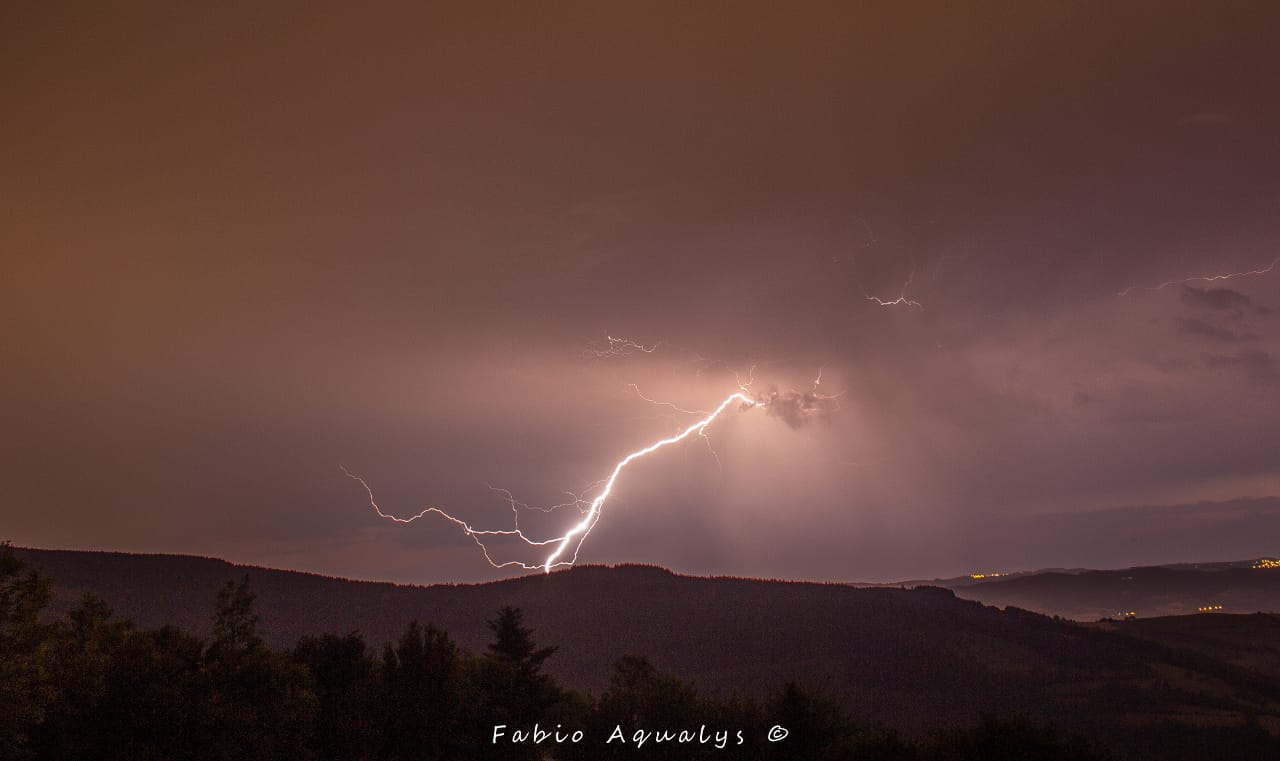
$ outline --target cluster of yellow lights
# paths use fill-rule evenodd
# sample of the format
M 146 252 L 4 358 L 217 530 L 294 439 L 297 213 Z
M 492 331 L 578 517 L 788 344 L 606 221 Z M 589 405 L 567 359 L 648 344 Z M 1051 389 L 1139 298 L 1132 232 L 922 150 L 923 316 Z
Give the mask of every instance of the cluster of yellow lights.
M 1280 568 L 1280 559 L 1268 558 L 1258 559 L 1253 565 L 1252 568 L 1257 569 L 1275 569 Z
M 1005 574 L 997 572 L 993 572 L 991 573 L 974 573 L 970 574 L 970 578 L 974 579 L 995 578 L 1000 577 Z
M 1207 606 L 1202 606 L 1198 608 L 1198 612 L 1212 612 L 1224 610 L 1222 605 L 1209 605 Z

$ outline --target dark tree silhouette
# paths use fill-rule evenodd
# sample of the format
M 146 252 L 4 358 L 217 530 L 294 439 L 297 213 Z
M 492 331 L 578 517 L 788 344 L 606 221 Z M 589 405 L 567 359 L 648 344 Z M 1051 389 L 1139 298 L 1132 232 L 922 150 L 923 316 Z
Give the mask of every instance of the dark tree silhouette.
M 593 733 L 605 740 L 619 727 L 626 740 L 607 743 L 598 751 L 596 757 L 604 759 L 627 759 L 642 753 L 645 758 L 664 760 L 693 758 L 714 748 L 672 744 L 635 747 L 632 738 L 636 730 L 670 730 L 697 729 L 703 724 L 713 724 L 710 711 L 691 686 L 676 678 L 662 674 L 644 656 L 623 656 L 615 663 L 608 688 L 598 700 L 593 723 Z M 724 749 L 736 757 L 742 757 L 740 749 L 733 745 L 733 750 Z M 595 755 L 589 752 L 584 758 Z
M 515 666 L 527 674 L 535 674 L 540 672 L 544 662 L 557 651 L 557 647 L 538 648 L 533 641 L 533 629 L 524 626 L 522 610 L 507 605 L 500 610 L 497 618 L 486 623 L 494 635 L 494 639 L 487 647 L 487 656 L 497 661 Z
M 615 663 L 608 690 L 599 699 L 599 712 L 609 721 L 630 726 L 679 728 L 700 717 L 701 712 L 697 694 L 691 686 L 676 678 L 660 674 L 645 656 L 633 656 L 622 657 Z
M 984 713 L 976 727 L 946 730 L 934 734 L 925 757 L 929 761 L 963 761 L 980 757 L 986 761 L 1102 761 L 1108 757 L 1078 738 L 1065 736 L 1053 725 L 1044 724 L 1019 716 L 1003 718 Z
M 343 638 L 333 634 L 302 638 L 293 650 L 292 661 L 308 669 L 317 696 L 318 706 L 311 732 L 311 747 L 317 757 L 327 759 L 355 759 L 372 758 L 381 743 L 379 717 L 390 715 L 395 707 L 377 704 L 378 691 L 373 660 L 362 637 L 354 632 Z
M 249 589 L 247 575 L 239 584 L 229 581 L 218 594 L 214 619 L 215 639 L 205 656 L 205 675 L 208 687 L 208 703 L 204 723 L 202 756 L 212 759 L 305 759 L 309 757 L 306 738 L 313 723 L 316 701 L 307 670 L 265 647 L 257 629 L 258 618 L 253 609 L 254 596 Z
M 214 640 L 210 648 L 212 657 L 222 657 L 257 649 L 264 645 L 258 630 L 259 619 L 253 607 L 256 596 L 249 590 L 249 578 L 246 574 L 239 583 L 229 580 L 218 593 L 214 617 Z
M 115 730 L 111 740 L 102 742 L 92 757 L 110 760 L 129 761 L 193 760 L 205 757 L 199 739 L 206 725 L 207 685 L 203 668 L 203 643 L 194 636 L 169 626 L 158 629 L 131 633 L 117 652 L 108 671 L 107 688 L 97 719 L 98 723 Z
M 54 696 L 54 689 L 44 676 L 47 655 L 41 646 L 49 634 L 49 627 L 41 622 L 40 615 L 50 599 L 48 581 L 16 557 L 7 541 L 0 545 L 0 758 L 20 759 L 27 756 L 29 733 L 43 720 L 47 706 Z
M 767 702 L 764 713 L 769 722 L 787 728 L 789 734 L 785 741 L 770 745 L 765 759 L 821 759 L 834 757 L 836 748 L 853 733 L 854 728 L 846 715 L 835 700 L 819 692 L 805 688 L 794 682 L 788 682 L 779 690 L 775 691 Z
M 105 723 L 94 720 L 100 714 L 106 696 L 112 663 L 123 646 L 131 627 L 127 622 L 115 619 L 109 605 L 97 598 L 87 595 L 81 605 L 69 613 L 66 622 L 58 626 L 50 644 L 53 656 L 48 674 L 57 687 L 56 697 L 48 707 L 44 723 L 35 737 L 35 744 L 43 757 L 80 758 L 98 756 L 98 748 L 114 739 Z
M 532 629 L 524 625 L 522 610 L 508 606 L 500 610 L 497 618 L 487 623 L 495 637 L 482 657 L 475 663 L 472 671 L 475 690 L 472 728 L 467 735 L 481 742 L 482 754 L 476 758 L 531 759 L 541 757 L 541 749 L 530 744 L 508 745 L 485 744 L 492 736 L 492 726 L 503 724 L 509 727 L 530 730 L 539 722 L 544 729 L 554 727 L 567 693 L 543 669 L 543 663 L 557 651 L 556 647 L 539 647 L 534 641 Z
M 395 761 L 465 758 L 467 749 L 474 746 L 477 738 L 459 727 L 463 700 L 462 681 L 462 654 L 446 633 L 432 626 L 423 627 L 413 620 L 394 649 L 389 645 L 385 648 L 382 664 L 385 706 L 384 743 L 381 757 Z

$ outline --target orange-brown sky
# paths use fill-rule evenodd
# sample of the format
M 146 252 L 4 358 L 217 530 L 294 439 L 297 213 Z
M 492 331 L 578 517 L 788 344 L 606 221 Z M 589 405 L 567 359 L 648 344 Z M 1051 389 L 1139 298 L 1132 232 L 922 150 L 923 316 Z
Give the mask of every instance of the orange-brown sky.
M 212 4 L 9 3 L 0 12 L 0 347 L 0 538 L 34 546 L 190 553 L 367 578 L 425 581 L 493 578 L 471 541 L 440 520 L 400 526 L 378 520 L 339 464 L 367 477 L 390 512 L 438 505 L 486 528 L 507 528 L 511 511 L 490 485 L 545 505 L 606 475 L 619 456 L 672 432 L 685 416 L 641 401 L 632 389 L 692 409 L 716 404 L 754 362 L 760 387 L 805 388 L 819 369 L 842 409 L 795 428 L 759 410 L 729 416 L 710 430 L 717 460 L 701 440 L 651 457 L 627 473 L 582 552 L 583 562 L 652 561 L 687 572 L 871 580 L 1056 566 L 1111 566 L 1275 555 L 1280 544 L 1280 270 L 1210 282 L 1183 278 L 1267 269 L 1280 255 L 1280 13 L 1272 3 L 806 3 L 679 3 L 419 4 L 228 3 Z M 599 360 L 588 351 L 610 334 L 660 346 L 654 353 Z

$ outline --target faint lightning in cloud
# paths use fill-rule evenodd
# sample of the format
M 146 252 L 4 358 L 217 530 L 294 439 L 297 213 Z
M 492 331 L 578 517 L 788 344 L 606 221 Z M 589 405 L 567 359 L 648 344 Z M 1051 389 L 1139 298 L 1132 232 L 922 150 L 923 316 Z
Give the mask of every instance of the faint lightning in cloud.
M 651 354 L 659 348 L 660 341 L 648 346 L 629 339 L 606 336 L 606 343 L 588 346 L 584 351 L 585 356 L 602 359 L 607 358 L 624 357 L 639 353 Z
M 1154 286 L 1130 286 L 1117 293 L 1118 296 L 1126 296 L 1135 291 L 1158 291 L 1169 287 L 1196 282 L 1204 282 L 1208 283 L 1228 280 L 1242 277 L 1264 275 L 1270 273 L 1280 262 L 1280 256 L 1265 267 L 1253 270 L 1220 274 L 1215 274 L 1196 276 L 1175 280 L 1167 281 Z
M 908 298 L 906 294 L 914 279 L 915 272 L 914 267 L 900 290 L 899 295 L 896 299 L 886 300 L 876 296 L 868 295 L 864 294 L 867 301 L 873 302 L 882 307 L 897 306 L 904 306 L 922 309 L 925 307 L 919 302 Z
M 705 410 L 692 410 L 681 407 L 673 403 L 650 398 L 641 392 L 637 384 L 632 383 L 627 386 L 632 389 L 639 398 L 653 405 L 669 408 L 677 412 L 688 414 L 698 414 L 705 415 L 710 413 Z

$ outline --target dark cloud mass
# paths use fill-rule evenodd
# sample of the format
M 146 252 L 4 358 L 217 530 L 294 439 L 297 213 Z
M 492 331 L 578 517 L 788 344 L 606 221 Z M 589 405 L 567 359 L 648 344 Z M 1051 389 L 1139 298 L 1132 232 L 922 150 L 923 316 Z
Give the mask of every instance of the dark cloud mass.
M 1233 343 L 1259 340 L 1259 336 L 1253 333 L 1239 332 L 1229 328 L 1213 324 L 1198 318 L 1180 318 L 1176 321 L 1178 334 L 1204 339 L 1212 342 Z
M 779 418 L 792 428 L 800 428 L 819 416 L 824 419 L 838 409 L 837 399 L 827 397 L 812 391 L 804 392 L 793 390 L 781 391 L 775 386 L 771 386 L 768 390 L 757 395 L 756 399 L 769 416 Z
M 700 436 L 633 464 L 581 553 L 582 562 L 653 561 L 691 572 L 879 580 L 1053 564 L 1110 566 L 1276 553 L 1272 516 L 1210 521 L 1242 500 L 1280 498 L 1280 408 L 1275 399 L 1280 235 L 1280 107 L 1269 72 L 1280 71 L 1280 10 L 1266 3 L 1163 4 L 636 3 L 469 4 L 139 4 L 18 3 L 0 11 L 1 143 L 8 149 L 0 182 L 0 503 L 6 540 L 39 546 L 195 553 L 357 577 L 423 581 L 493 578 L 472 542 L 444 521 L 380 522 L 340 464 L 368 479 L 385 510 L 406 514 L 437 505 L 482 528 L 508 528 L 512 510 L 494 485 L 531 504 L 555 504 L 606 476 L 618 458 L 687 425 L 750 379 L 766 406 L 731 410 Z M 529 530 L 554 532 L 563 514 L 532 513 Z M 1122 522 L 1132 541 L 1094 538 Z M 1030 530 L 1046 514 L 1071 530 Z M 608 336 L 635 342 L 612 353 Z
M 1249 305 L 1253 302 L 1249 297 L 1238 291 L 1227 288 L 1198 288 L 1188 285 L 1183 287 L 1180 297 L 1183 303 L 1191 307 L 1198 307 L 1217 310 L 1227 310 L 1240 309 Z
M 1202 360 L 1206 367 L 1214 370 L 1227 369 L 1238 369 L 1248 377 L 1259 382 L 1273 381 L 1276 377 L 1273 357 L 1267 352 L 1254 350 L 1252 351 L 1242 351 L 1227 355 L 1207 353 L 1202 356 Z

